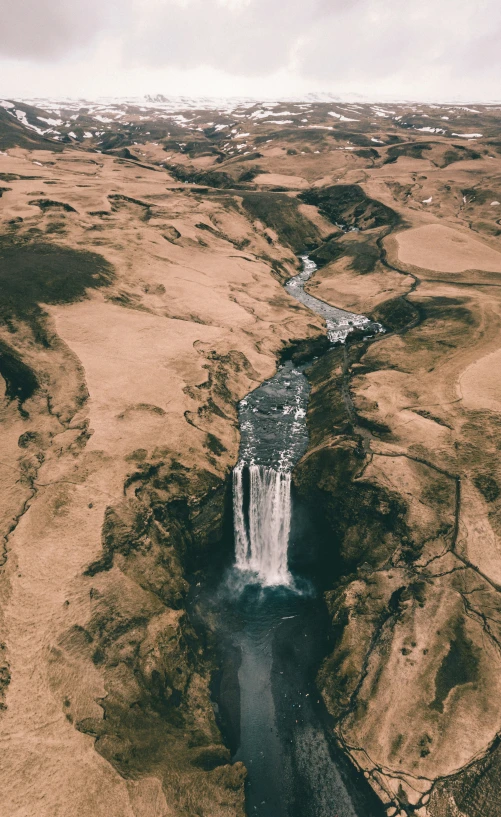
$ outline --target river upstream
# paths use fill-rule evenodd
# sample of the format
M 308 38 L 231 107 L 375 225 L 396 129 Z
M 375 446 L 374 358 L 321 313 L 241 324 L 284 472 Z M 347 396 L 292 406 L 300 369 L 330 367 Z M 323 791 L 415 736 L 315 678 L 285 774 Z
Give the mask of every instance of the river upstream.
M 246 804 L 247 814 L 262 817 L 379 817 L 382 813 L 366 782 L 339 753 L 328 734 L 327 717 L 315 687 L 315 675 L 328 650 L 328 620 L 323 600 L 310 581 L 294 571 L 290 555 L 296 534 L 308 551 L 308 530 L 298 531 L 291 488 L 291 471 L 306 450 L 309 439 L 305 422 L 310 388 L 302 367 L 287 361 L 272 377 L 239 403 L 241 442 L 239 460 L 233 472 L 233 521 L 236 563 L 212 599 L 211 608 L 218 622 L 218 639 L 223 646 L 223 665 L 216 696 L 221 724 L 235 761 L 242 761 L 247 769 Z M 382 329 L 365 318 L 330 306 L 306 293 L 303 288 L 317 266 L 304 255 L 302 272 L 284 285 L 290 294 L 325 319 L 329 340 L 342 343 L 352 328 L 366 328 L 369 335 Z

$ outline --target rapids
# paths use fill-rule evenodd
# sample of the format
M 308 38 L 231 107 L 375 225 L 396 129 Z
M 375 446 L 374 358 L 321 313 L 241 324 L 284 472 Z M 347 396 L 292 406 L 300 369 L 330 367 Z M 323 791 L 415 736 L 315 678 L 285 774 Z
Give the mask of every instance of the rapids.
M 241 401 L 239 405 L 241 440 L 239 459 L 233 471 L 233 533 L 235 548 L 235 564 L 210 598 L 210 613 L 217 621 L 217 634 L 222 654 L 222 667 L 215 696 L 221 725 L 232 750 L 232 759 L 242 761 L 247 769 L 246 800 L 247 815 L 259 817 L 380 817 L 381 811 L 366 781 L 352 768 L 329 737 L 328 718 L 315 686 L 315 677 L 328 649 L 329 624 L 323 599 L 311 584 L 290 568 L 290 548 L 295 535 L 292 470 L 308 447 L 306 416 L 310 388 L 303 367 L 288 362 L 280 366 L 276 374 Z M 359 328 L 373 334 L 383 329 L 366 318 L 333 307 L 305 293 L 304 286 L 317 266 L 304 255 L 302 272 L 286 283 L 286 291 L 325 319 L 330 341 L 343 343 L 350 331 Z M 301 548 L 308 549 L 310 543 L 303 531 Z

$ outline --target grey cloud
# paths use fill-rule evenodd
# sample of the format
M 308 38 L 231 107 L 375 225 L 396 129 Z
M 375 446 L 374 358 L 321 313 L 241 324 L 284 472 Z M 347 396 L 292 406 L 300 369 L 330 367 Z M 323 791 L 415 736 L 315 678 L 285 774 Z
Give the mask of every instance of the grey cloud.
M 0 30 L 0 54 L 7 57 L 48 60 L 56 59 L 79 48 L 84 47 L 108 25 L 115 5 L 99 0 L 2 0 L 2 8 Z
M 479 78 L 488 68 L 489 53 L 496 54 L 495 60 L 499 60 L 499 37 L 491 35 L 501 24 L 501 9 L 497 0 L 478 0 L 475 4 L 464 0 L 420 0 L 416 2 L 412 0 L 363 0 L 363 5 L 346 13 L 341 25 L 323 26 L 313 25 L 310 30 L 308 43 L 300 55 L 300 69 L 303 75 L 314 78 L 325 77 L 346 80 L 376 80 L 388 77 L 401 81 L 400 85 L 425 83 L 424 77 L 437 77 L 472 74 Z M 428 89 L 433 95 L 438 90 L 436 86 Z
M 456 72 L 459 78 L 472 70 L 478 70 L 479 67 L 486 68 L 490 73 L 495 68 L 499 69 L 501 65 L 501 13 L 497 21 L 492 19 L 491 27 L 489 32 L 467 43 L 458 56 Z
M 253 0 L 234 10 L 216 0 L 191 0 L 182 5 L 172 0 L 163 4 L 159 13 L 134 36 L 129 43 L 128 56 L 141 64 L 187 68 L 209 66 L 240 76 L 265 76 L 279 69 L 295 66 L 303 77 L 316 81 L 351 81 L 398 77 L 414 82 L 434 71 L 452 75 L 457 72 L 466 49 L 472 53 L 463 68 L 481 74 L 486 62 L 473 59 L 476 42 L 481 50 L 483 42 L 492 52 L 496 44 L 490 33 L 499 15 L 497 0 L 478 0 L 474 5 L 467 0 L 329 0 Z M 482 30 L 487 24 L 488 34 Z
M 501 5 L 498 0 L 391 0 L 246 0 L 238 2 L 227 0 L 1 0 L 0 55 L 42 62 L 70 58 L 101 38 L 112 50 L 116 43 L 121 50 L 123 71 L 137 72 L 167 68 L 184 69 L 216 68 L 234 77 L 265 78 L 280 70 L 311 84 L 311 88 L 353 86 L 378 90 L 385 81 L 390 88 L 422 88 L 424 93 L 437 93 L 436 79 L 461 93 L 467 84 L 476 91 L 495 88 L 495 72 L 500 64 Z M 106 54 L 95 60 L 89 52 L 89 70 L 99 71 L 99 59 L 106 60 Z
M 296 45 L 314 22 L 331 17 L 338 11 L 358 5 L 362 0 L 311 0 L 308 4 L 302 0 L 252 0 L 246 5 L 234 8 L 207 0 L 193 0 L 184 6 L 170 2 L 164 6 L 161 13 L 132 40 L 130 50 L 137 60 L 156 66 L 169 65 L 186 68 L 208 65 L 242 75 L 265 75 L 289 64 Z
M 437 55 L 435 33 L 436 29 L 431 21 L 424 20 L 418 27 L 413 21 L 401 17 L 397 12 L 396 16 L 390 15 L 381 20 L 367 20 L 364 24 L 356 14 L 347 14 L 340 23 L 333 22 L 329 27 L 313 26 L 309 34 L 309 38 L 300 55 L 300 69 L 303 75 L 314 78 L 323 77 L 354 80 L 364 77 L 374 79 L 411 71 L 422 71 L 423 67 L 436 61 Z

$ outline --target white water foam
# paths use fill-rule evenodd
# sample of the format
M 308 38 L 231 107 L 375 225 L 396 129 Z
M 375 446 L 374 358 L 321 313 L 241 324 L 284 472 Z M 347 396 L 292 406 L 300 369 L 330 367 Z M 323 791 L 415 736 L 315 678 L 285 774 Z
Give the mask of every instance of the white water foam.
M 309 388 L 301 368 L 286 364 L 278 370 L 276 375 L 240 402 L 240 424 L 242 436 L 239 461 L 233 471 L 233 508 L 236 567 L 245 582 L 257 582 L 263 586 L 295 586 L 288 568 L 288 550 L 291 522 L 291 470 L 305 451 L 307 439 L 305 419 Z M 318 267 L 304 254 L 302 271 L 284 285 L 287 292 L 326 320 L 328 338 L 332 343 L 345 341 L 349 333 L 356 329 L 366 329 L 373 334 L 385 330 L 378 324 L 370 321 L 367 317 L 334 307 L 306 293 L 304 286 Z
M 326 320 L 327 336 L 331 343 L 344 343 L 349 333 L 356 329 L 370 329 L 371 333 L 384 331 L 381 325 L 371 321 L 365 316 L 352 313 L 330 305 L 313 296 L 306 292 L 304 287 L 318 267 L 307 255 L 301 256 L 303 267 L 301 272 L 287 281 L 285 285 L 286 291 L 317 314 L 321 316 Z
M 276 470 L 262 465 L 239 463 L 233 471 L 233 498 L 236 568 L 243 572 L 254 574 L 262 586 L 290 586 L 293 580 L 287 566 L 291 513 L 291 471 Z M 244 469 L 248 470 L 249 484 L 248 491 L 244 491 Z M 245 511 L 246 492 L 248 495 L 248 507 L 247 522 Z

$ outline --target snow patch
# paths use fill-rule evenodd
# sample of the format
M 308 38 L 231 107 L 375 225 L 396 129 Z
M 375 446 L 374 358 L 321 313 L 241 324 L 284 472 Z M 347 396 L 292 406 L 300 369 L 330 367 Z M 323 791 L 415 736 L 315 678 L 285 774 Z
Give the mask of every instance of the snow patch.
M 351 122 L 360 121 L 360 120 L 352 118 L 349 118 L 335 112 L 331 111 L 327 114 L 338 119 L 341 121 L 347 122 Z
M 52 126 L 61 126 L 64 122 L 60 119 L 45 118 L 43 117 L 37 116 L 37 119 L 48 124 Z
M 441 128 L 436 127 L 436 128 L 429 126 L 422 126 L 424 127 L 417 128 L 415 129 L 421 132 L 436 133 L 445 133 L 445 130 Z
M 452 133 L 452 136 L 462 138 L 472 139 L 473 138 L 482 138 L 483 134 L 479 133 L 464 134 L 456 133 Z
M 14 113 L 17 119 L 26 127 L 37 132 L 39 135 L 44 135 L 47 131 L 29 123 L 25 112 L 19 109 L 15 109 Z M 8 113 L 11 113 L 10 109 Z

